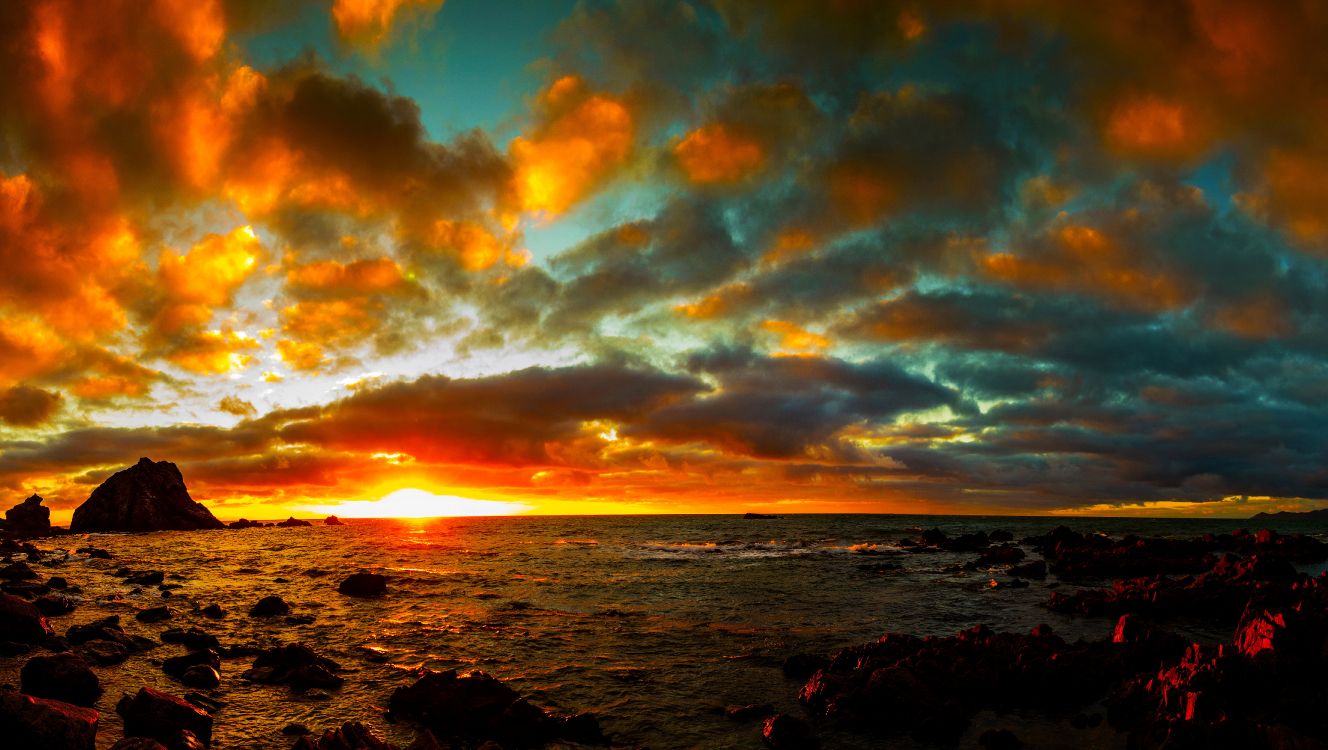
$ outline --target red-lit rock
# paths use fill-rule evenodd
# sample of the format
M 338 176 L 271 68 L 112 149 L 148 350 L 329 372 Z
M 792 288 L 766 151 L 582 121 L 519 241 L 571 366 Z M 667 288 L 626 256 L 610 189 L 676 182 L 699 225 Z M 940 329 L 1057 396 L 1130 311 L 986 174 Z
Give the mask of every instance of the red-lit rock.
M 204 745 L 210 745 L 213 720 L 209 714 L 182 698 L 143 686 L 134 697 L 125 696 L 117 705 L 116 710 L 123 719 L 126 736 L 147 737 L 169 745 L 178 739 L 182 730 L 187 730 L 197 737 Z
M 50 750 L 93 750 L 100 716 L 97 711 L 54 700 L 33 697 L 6 690 L 0 690 L 0 740 L 4 747 Z

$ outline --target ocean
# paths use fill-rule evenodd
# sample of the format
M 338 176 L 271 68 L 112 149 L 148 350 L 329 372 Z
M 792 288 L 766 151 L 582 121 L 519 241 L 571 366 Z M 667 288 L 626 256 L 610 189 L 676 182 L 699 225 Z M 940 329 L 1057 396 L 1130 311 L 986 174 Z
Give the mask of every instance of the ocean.
M 724 706 L 767 703 L 796 714 L 799 683 L 781 675 L 783 658 L 798 652 L 826 653 L 892 632 L 947 635 L 981 622 L 997 630 L 1025 631 L 1043 622 L 1067 639 L 1109 637 L 1112 621 L 1055 614 L 1043 608 L 1050 587 L 1074 588 L 1050 578 L 1022 589 L 989 587 L 1002 570 L 961 570 L 976 553 L 902 553 L 897 542 L 934 526 L 950 535 L 1004 529 L 1020 538 L 1063 525 L 1085 532 L 1187 537 L 1254 527 L 1243 521 L 866 515 L 796 515 L 766 520 L 698 514 L 693 516 L 514 517 L 411 520 L 347 520 L 345 526 L 67 536 L 44 540 L 38 546 L 71 551 L 66 563 L 41 571 L 83 586 L 75 612 L 51 619 L 56 630 L 119 613 L 126 630 L 155 640 L 168 627 L 200 626 L 229 644 L 305 643 L 342 664 L 347 684 L 323 700 L 295 696 L 282 686 L 251 685 L 239 679 L 251 658 L 223 662 L 214 748 L 289 748 L 294 741 L 280 730 L 293 721 L 319 732 L 347 720 L 362 720 L 390 741 L 409 745 L 412 729 L 387 722 L 382 714 L 392 689 L 410 682 L 414 668 L 484 670 L 557 712 L 593 711 L 616 746 L 650 748 L 760 748 L 760 723 L 737 723 L 723 716 Z M 159 660 L 183 652 L 183 646 L 165 645 L 115 666 L 96 668 L 105 689 L 99 749 L 121 737 L 114 701 L 144 684 L 181 695 L 186 689 L 162 673 Z M 388 575 L 390 594 L 380 599 L 356 599 L 337 594 L 337 582 L 356 570 Z M 296 615 L 313 615 L 313 623 L 298 625 L 247 617 L 249 606 L 270 593 L 286 598 Z M 137 590 L 111 573 L 121 567 L 166 571 L 168 583 L 183 584 L 168 600 L 153 585 Z M 985 726 L 1024 726 L 1024 737 L 1039 737 L 1033 717 L 979 716 L 971 735 Z M 1202 642 L 1227 639 L 1231 633 L 1196 622 L 1179 622 L 1170 628 Z M 881 742 L 845 732 L 825 731 L 824 748 L 882 747 Z M 135 621 L 134 612 L 164 602 L 176 610 L 172 620 L 151 625 Z M 16 684 L 24 657 L 0 658 L 0 682 Z M 1106 729 L 1072 746 L 1119 747 L 1121 742 Z M 1305 531 L 1328 540 L 1328 525 L 1282 523 L 1279 532 Z M 207 619 L 194 610 L 216 602 L 230 613 L 222 620 Z M 86 544 L 110 550 L 113 560 L 90 558 L 73 551 Z M 872 570 L 885 561 L 902 565 L 901 570 Z M 1043 745 L 1056 746 L 1056 733 L 1048 728 Z M 883 746 L 914 747 L 907 739 Z

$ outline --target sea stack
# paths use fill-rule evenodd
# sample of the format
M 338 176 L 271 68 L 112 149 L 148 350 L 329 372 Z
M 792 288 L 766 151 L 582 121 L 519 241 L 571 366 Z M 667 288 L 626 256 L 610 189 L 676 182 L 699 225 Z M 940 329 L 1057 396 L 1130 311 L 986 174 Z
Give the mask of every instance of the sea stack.
M 6 528 L 15 535 L 23 537 L 46 536 L 50 534 L 51 529 L 49 508 L 42 505 L 42 498 L 34 494 L 21 503 L 14 506 L 6 511 Z
M 136 465 L 116 473 L 99 486 L 82 505 L 75 510 L 70 527 L 71 532 L 189 530 L 224 528 L 224 524 L 214 517 L 206 507 L 191 498 L 177 466 L 167 461 L 155 462 L 142 457 Z

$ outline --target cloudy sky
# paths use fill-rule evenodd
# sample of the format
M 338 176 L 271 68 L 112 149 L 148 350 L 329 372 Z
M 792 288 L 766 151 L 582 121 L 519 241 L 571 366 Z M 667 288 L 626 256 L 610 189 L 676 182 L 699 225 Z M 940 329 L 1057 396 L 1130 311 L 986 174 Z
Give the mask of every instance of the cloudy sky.
M 99 481 L 142 456 L 178 462 L 193 493 L 222 517 L 273 517 L 374 500 L 403 487 L 554 512 L 812 511 L 1247 514 L 1270 507 L 1305 508 L 1328 496 L 1328 278 L 1328 6 L 1312 2 L 1118 0 L 1112 3 L 699 0 L 626 1 L 346 0 L 273 4 L 244 0 L 19 0 L 0 4 L 0 479 L 7 506 L 38 491 L 62 521 Z

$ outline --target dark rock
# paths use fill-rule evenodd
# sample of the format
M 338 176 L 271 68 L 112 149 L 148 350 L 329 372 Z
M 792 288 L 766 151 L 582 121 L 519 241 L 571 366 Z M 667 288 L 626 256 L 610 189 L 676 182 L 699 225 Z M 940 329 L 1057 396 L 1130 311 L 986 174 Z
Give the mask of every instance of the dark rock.
M 44 750 L 94 750 L 96 733 L 100 716 L 97 711 L 54 700 L 33 697 L 8 690 L 0 690 L 0 735 L 6 748 Z
M 362 597 L 370 597 L 381 596 L 387 592 L 387 580 L 383 575 L 368 573 L 355 573 L 343 580 L 338 587 L 339 593 L 351 596 Z
M 76 607 L 74 600 L 66 596 L 60 595 L 44 595 L 37 598 L 33 603 L 42 614 L 49 616 L 57 616 L 67 614 L 73 611 Z
M 75 550 L 81 554 L 86 554 L 88 557 L 96 559 L 111 559 L 112 556 L 110 552 L 104 549 L 92 547 L 82 547 Z
M 80 645 L 79 652 L 89 661 L 100 666 L 107 666 L 121 663 L 127 659 L 130 652 L 128 648 L 120 643 L 104 640 L 92 640 Z
M 226 610 L 219 605 L 214 603 L 207 606 L 201 610 L 201 614 L 206 617 L 213 619 L 223 619 L 227 614 Z
M 133 737 L 127 737 L 121 739 L 111 746 L 109 750 L 171 750 L 158 742 L 149 738 Z
M 803 720 L 787 714 L 780 713 L 767 719 L 763 725 L 762 734 L 765 744 L 774 750 L 809 750 L 817 747 L 818 743 L 809 725 Z
M 42 498 L 35 494 L 6 511 L 6 530 L 17 537 L 27 537 L 46 536 L 51 533 L 50 514 L 50 509 L 42 505 Z
M 152 623 L 161 621 L 172 618 L 173 614 L 169 607 L 164 605 L 141 610 L 135 614 L 135 619 L 141 622 Z
M 1011 565 L 1021 562 L 1027 554 L 1020 547 L 1012 545 L 990 546 L 970 565 L 974 568 L 987 568 L 999 565 Z
M 324 519 L 324 525 L 335 526 L 339 526 L 346 525 L 335 515 L 331 515 Z
M 224 527 L 206 507 L 191 498 L 179 470 L 174 464 L 164 461 L 155 463 L 143 457 L 136 465 L 116 473 L 94 490 L 89 498 L 75 510 L 70 527 L 71 532 L 78 533 L 97 531 L 142 531 L 216 529 Z
M 75 625 L 70 627 L 65 636 L 71 644 L 78 645 L 94 640 L 105 640 L 121 644 L 132 652 L 140 651 L 144 648 L 123 630 L 120 624 L 118 615 L 114 615 L 81 625 Z
M 162 663 L 162 670 L 167 674 L 177 679 L 182 679 L 185 673 L 192 667 L 202 665 L 218 671 L 221 666 L 221 657 L 215 650 L 205 649 L 165 659 Z
M 267 617 L 285 615 L 290 612 L 290 606 L 279 596 L 274 595 L 265 597 L 257 602 L 251 609 L 249 613 L 249 617 Z
M 339 728 L 326 730 L 320 737 L 301 736 L 291 750 L 398 750 L 395 745 L 390 745 L 379 738 L 360 722 L 346 722 Z
M 317 618 L 313 615 L 305 614 L 303 615 L 291 615 L 284 618 L 286 623 L 292 625 L 303 625 L 312 624 Z
M 725 709 L 725 716 L 730 720 L 740 722 L 746 722 L 768 716 L 776 712 L 772 704 L 767 703 L 765 704 L 750 704 L 742 706 L 730 706 Z
M 35 606 L 17 597 L 7 594 L 0 594 L 0 640 L 24 643 L 34 643 L 39 642 L 53 634 L 46 619 Z
M 782 516 L 776 515 L 764 514 L 752 512 L 748 512 L 744 514 L 744 519 L 749 520 L 773 520 L 782 518 Z
M 125 583 L 133 585 L 146 586 L 161 584 L 164 580 L 164 572 L 160 571 L 145 571 L 133 574 L 126 578 Z
M 35 570 L 25 563 L 21 562 L 14 562 L 0 569 L 0 577 L 9 580 L 30 580 L 40 578 L 39 574 Z
M 782 662 L 782 671 L 785 677 L 793 679 L 805 680 L 817 671 L 828 665 L 829 661 L 826 657 L 815 654 L 792 654 Z
M 297 723 L 289 723 L 281 730 L 283 734 L 290 735 L 304 735 L 311 734 L 311 730 L 305 725 Z
M 455 670 L 441 672 L 419 670 L 420 677 L 413 685 L 396 688 L 389 700 L 389 707 L 393 715 L 420 723 L 440 739 L 473 741 L 493 740 L 505 745 L 525 747 L 545 744 L 559 737 L 564 728 L 563 723 L 529 702 L 505 684 L 481 671 L 459 676 Z
M 209 649 L 220 649 L 220 642 L 215 636 L 194 626 L 187 629 L 171 629 L 161 633 L 160 638 L 165 643 L 174 643 L 181 644 L 192 650 Z
M 1040 580 L 1045 579 L 1047 575 L 1047 564 L 1045 560 L 1036 560 L 1025 563 L 1011 566 L 1008 570 L 1009 575 L 1024 578 L 1030 578 Z
M 279 522 L 275 525 L 278 527 L 307 527 L 312 526 L 311 522 L 305 520 L 297 519 L 292 516 L 285 521 Z
M 1011 531 L 1005 530 L 996 530 L 987 535 L 991 542 L 996 543 L 1002 543 L 1014 541 L 1014 535 Z
M 68 588 L 68 583 L 65 578 L 58 576 L 53 576 L 47 581 L 47 585 L 54 589 L 64 590 Z
M 150 738 L 169 745 L 178 740 L 182 730 L 189 731 L 205 745 L 210 745 L 213 720 L 205 711 L 179 697 L 142 686 L 134 697 L 126 696 L 117 703 L 116 711 L 123 718 L 125 735 Z
M 988 730 L 979 735 L 978 744 L 985 750 L 1020 750 L 1026 746 L 1013 732 L 1003 729 L 998 730 Z
M 264 523 L 242 518 L 229 524 L 227 528 L 236 530 L 252 528 L 258 528 L 270 526 L 271 524 Z
M 220 676 L 217 670 L 205 664 L 198 664 L 187 669 L 181 676 L 181 682 L 190 687 L 209 689 L 217 687 L 220 682 Z
M 91 708 L 103 692 L 98 679 L 86 660 L 74 653 L 59 653 L 54 655 L 33 657 L 22 667 L 20 675 L 22 692 L 36 697 L 48 698 Z
M 256 657 L 252 667 L 242 675 L 244 679 L 265 684 L 285 684 L 296 690 L 338 688 L 344 683 L 344 679 L 333 673 L 341 670 L 337 662 L 319 655 L 303 644 L 292 644 L 262 651 Z

